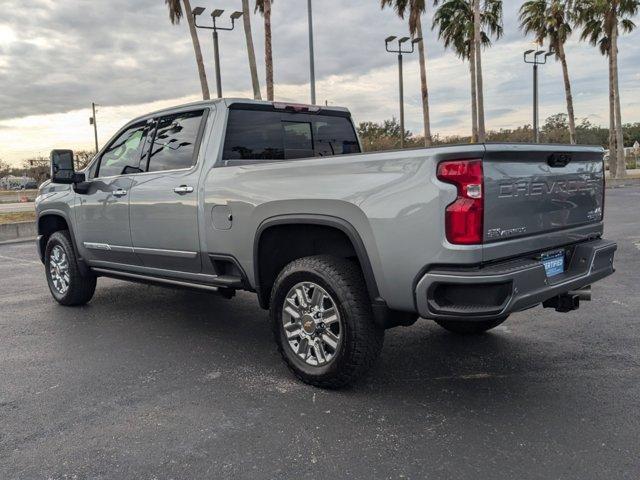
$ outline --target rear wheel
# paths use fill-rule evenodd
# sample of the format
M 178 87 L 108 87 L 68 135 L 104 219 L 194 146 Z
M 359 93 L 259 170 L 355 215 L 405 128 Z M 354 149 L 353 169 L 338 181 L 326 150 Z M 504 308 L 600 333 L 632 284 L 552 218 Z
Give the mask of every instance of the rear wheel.
M 62 305 L 71 306 L 83 305 L 90 301 L 94 294 L 96 286 L 96 277 L 92 275 L 82 275 L 78 267 L 75 254 L 68 231 L 64 230 L 53 233 L 47 243 L 45 254 L 45 271 L 50 291 L 55 300 Z
M 286 364 L 298 378 L 307 383 L 324 388 L 339 388 L 352 382 L 371 367 L 379 355 L 383 344 L 384 330 L 374 323 L 370 302 L 359 266 L 349 260 L 327 256 L 315 256 L 295 260 L 285 267 L 276 280 L 271 295 L 271 315 L 273 331 L 278 348 Z
M 451 332 L 464 335 L 474 335 L 481 334 L 494 328 L 502 324 L 509 317 L 501 317 L 503 318 L 488 320 L 477 321 L 465 320 L 436 320 L 436 322 L 443 328 Z

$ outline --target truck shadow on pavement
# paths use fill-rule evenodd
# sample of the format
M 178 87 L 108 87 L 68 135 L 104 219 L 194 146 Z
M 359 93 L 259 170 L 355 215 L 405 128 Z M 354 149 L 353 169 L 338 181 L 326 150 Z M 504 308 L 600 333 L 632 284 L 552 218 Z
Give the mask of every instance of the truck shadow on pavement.
M 232 378 L 239 372 L 251 372 L 253 384 L 282 382 L 290 388 L 318 390 L 298 382 L 288 371 L 281 361 L 273 341 L 268 313 L 259 308 L 253 294 L 241 293 L 230 301 L 216 295 L 131 284 L 115 283 L 108 287 L 100 280 L 96 296 L 88 306 L 78 309 L 55 308 L 54 320 L 68 326 L 75 322 L 74 328 L 65 328 L 66 342 L 76 348 L 91 348 L 99 352 L 103 346 L 95 343 L 97 338 L 108 339 L 108 345 L 115 346 L 110 355 L 122 355 L 123 361 L 140 362 L 139 356 L 151 363 L 163 358 L 157 368 L 176 369 L 195 375 L 199 372 L 219 372 L 214 375 Z M 433 322 L 421 320 L 412 327 L 388 330 L 381 358 L 371 372 L 352 387 L 332 394 L 350 396 L 378 392 L 384 395 L 399 394 L 403 399 L 432 397 L 447 388 L 462 397 L 488 389 L 500 388 L 504 392 L 524 391 L 533 377 L 562 375 L 563 363 L 581 363 L 580 355 L 591 362 L 596 354 L 567 350 L 566 346 L 513 333 L 518 326 L 509 322 L 489 333 L 474 337 L 454 335 L 441 329 Z

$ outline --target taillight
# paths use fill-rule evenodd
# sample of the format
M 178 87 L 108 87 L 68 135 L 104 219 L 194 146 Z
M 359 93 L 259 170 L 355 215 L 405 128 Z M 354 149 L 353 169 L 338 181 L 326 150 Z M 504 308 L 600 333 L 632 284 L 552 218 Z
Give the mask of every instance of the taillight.
M 446 208 L 445 221 L 446 237 L 450 243 L 465 245 L 481 244 L 483 239 L 483 212 L 484 208 L 483 193 L 483 172 L 481 160 L 458 160 L 454 161 L 445 161 L 438 164 L 437 178 L 444 182 L 454 184 L 457 188 L 457 199 Z

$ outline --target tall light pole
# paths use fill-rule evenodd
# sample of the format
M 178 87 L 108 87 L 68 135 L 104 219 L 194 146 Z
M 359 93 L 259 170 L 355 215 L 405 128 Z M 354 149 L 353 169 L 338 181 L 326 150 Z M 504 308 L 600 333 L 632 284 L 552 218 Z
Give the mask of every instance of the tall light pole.
M 421 37 L 416 38 L 411 41 L 411 50 L 403 50 L 403 44 L 411 39 L 408 37 L 403 37 L 398 40 L 398 45 L 397 50 L 390 49 L 389 44 L 398 38 L 395 36 L 390 36 L 385 39 L 385 47 L 387 52 L 398 54 L 399 86 L 400 126 L 400 149 L 404 148 L 405 133 L 404 118 L 404 99 L 403 76 L 403 54 L 410 54 L 414 53 L 416 44 L 422 41 Z
M 533 123 L 534 143 L 539 143 L 539 93 L 538 70 L 539 65 L 543 65 L 546 64 L 549 57 L 556 54 L 552 51 L 548 52 L 544 50 L 528 50 L 524 52 L 524 62 L 533 65 Z
M 214 9 L 211 14 L 213 24 L 211 26 L 197 25 L 197 19 L 206 9 L 202 7 L 195 7 L 192 12 L 194 19 L 194 23 L 197 28 L 209 30 L 213 31 L 215 69 L 217 92 L 217 97 L 222 99 L 222 91 L 219 46 L 218 31 L 230 31 L 235 29 L 235 21 L 243 15 L 244 12 L 236 11 L 231 14 L 231 27 L 221 27 L 217 26 L 216 21 L 225 11 L 221 9 Z
M 98 144 L 97 124 L 96 113 L 96 105 L 93 101 L 92 104 L 92 115 L 89 120 L 90 125 L 93 125 L 94 131 L 95 150 L 97 155 L 99 149 Z
M 316 104 L 316 97 L 315 74 L 314 47 L 313 28 L 312 1 L 313 0 L 308 0 L 308 22 L 309 44 L 310 68 L 310 80 L 311 100 L 311 104 L 314 105 Z

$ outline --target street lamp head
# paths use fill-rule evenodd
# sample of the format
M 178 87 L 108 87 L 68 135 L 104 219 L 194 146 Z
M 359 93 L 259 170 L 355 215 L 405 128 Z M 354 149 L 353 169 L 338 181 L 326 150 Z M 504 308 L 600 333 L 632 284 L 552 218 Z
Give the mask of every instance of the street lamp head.
M 546 53 L 546 51 L 544 50 L 538 50 L 535 54 L 536 57 L 542 55 Z
M 214 9 L 211 15 L 213 18 L 217 18 L 221 16 L 224 12 L 224 10 L 220 9 Z
M 549 51 L 549 52 L 545 54 L 546 59 L 547 58 L 550 57 L 557 54 L 556 53 L 555 51 Z
M 416 37 L 418 38 L 414 38 L 412 41 L 413 44 L 417 44 L 423 41 L 423 38 L 421 37 Z
M 526 50 L 524 53 L 524 55 L 529 55 L 535 52 L 535 50 L 531 49 L 530 50 Z
M 202 14 L 205 10 L 205 8 L 201 7 L 195 7 L 192 11 L 193 16 L 198 16 Z
M 411 39 L 409 38 L 411 37 L 402 37 L 401 39 L 400 37 L 399 43 L 401 44 L 406 42 Z
M 389 36 L 385 39 L 385 43 L 389 43 L 393 41 L 398 37 L 395 36 Z
M 232 20 L 236 20 L 243 16 L 243 12 L 239 11 L 236 11 L 231 14 L 231 18 Z

